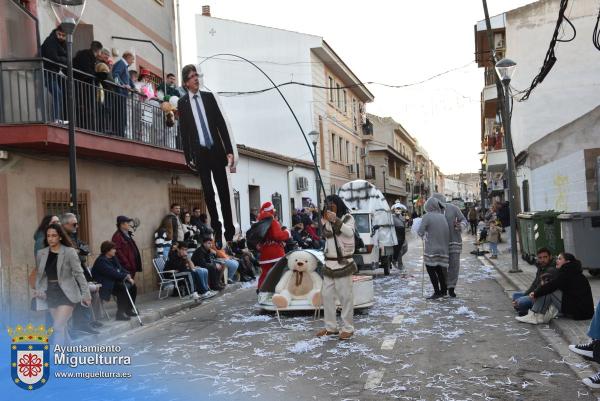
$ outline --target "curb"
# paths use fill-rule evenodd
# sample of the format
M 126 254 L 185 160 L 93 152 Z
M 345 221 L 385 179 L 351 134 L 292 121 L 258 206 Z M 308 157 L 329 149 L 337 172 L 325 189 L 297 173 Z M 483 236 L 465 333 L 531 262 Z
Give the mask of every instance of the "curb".
M 572 343 L 571 339 L 568 335 L 566 329 L 559 319 L 553 319 L 548 325 L 535 325 L 541 335 L 553 348 L 557 354 L 565 360 L 571 359 L 576 363 L 566 363 L 574 374 L 582 380 L 598 372 L 588 369 L 578 370 L 575 366 L 578 362 L 580 363 L 585 360 L 568 350 L 568 345 Z M 521 290 L 520 286 L 512 279 L 511 274 L 504 271 L 497 266 L 497 265 L 484 254 L 483 258 L 511 285 L 518 290 Z M 512 289 L 506 288 L 499 280 L 495 281 L 506 291 L 512 291 Z M 600 395 L 600 390 L 588 388 L 593 394 Z M 554 335 L 548 333 L 550 330 Z M 587 364 L 589 361 L 585 361 Z
M 140 326 L 138 319 L 133 316 L 130 321 L 116 322 L 112 321 L 109 327 L 100 330 L 99 334 L 92 334 L 84 335 L 72 341 L 73 344 L 92 341 L 96 342 L 109 340 L 126 333 L 156 322 L 164 318 L 172 316 L 179 312 L 190 310 L 197 307 L 211 305 L 213 300 L 218 299 L 226 294 L 232 293 L 242 288 L 242 283 L 234 283 L 229 285 L 221 292 L 211 298 L 203 300 L 197 300 L 185 298 L 181 302 L 158 309 L 151 312 L 144 312 L 142 303 L 136 306 L 140 307 L 140 317 L 144 326 Z

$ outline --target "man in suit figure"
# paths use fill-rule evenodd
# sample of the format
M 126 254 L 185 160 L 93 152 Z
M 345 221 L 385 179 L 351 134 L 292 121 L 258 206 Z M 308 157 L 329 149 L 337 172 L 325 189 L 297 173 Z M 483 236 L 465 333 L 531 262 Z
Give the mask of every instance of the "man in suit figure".
M 115 84 L 120 85 L 119 94 L 116 98 L 116 108 L 117 115 L 112 117 L 115 124 L 116 131 L 119 136 L 125 136 L 125 132 L 127 120 L 127 101 L 129 94 L 129 89 L 134 90 L 135 86 L 130 77 L 128 69 L 135 61 L 135 56 L 129 51 L 125 51 L 121 59 L 114 64 L 112 72 Z
M 231 137 L 224 118 L 216 98 L 211 92 L 200 91 L 203 75 L 195 65 L 186 65 L 182 71 L 183 84 L 187 92 L 178 100 L 179 122 L 180 134 L 186 161 L 189 167 L 199 175 L 201 180 L 205 199 L 210 216 L 211 226 L 215 233 L 215 238 L 220 244 L 222 236 L 222 226 L 219 220 L 211 176 L 214 180 L 218 192 L 225 231 L 224 235 L 227 242 L 232 241 L 235 231 L 233 220 L 229 187 L 226 169 L 228 165 L 231 173 L 235 173 L 234 142 Z

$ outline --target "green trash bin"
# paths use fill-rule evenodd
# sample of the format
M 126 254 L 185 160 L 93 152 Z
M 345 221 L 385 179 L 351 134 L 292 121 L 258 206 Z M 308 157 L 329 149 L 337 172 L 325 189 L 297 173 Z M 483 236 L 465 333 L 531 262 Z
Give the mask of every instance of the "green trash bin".
M 531 264 L 530 258 L 529 233 L 533 228 L 533 222 L 532 218 L 531 213 L 525 212 L 527 213 L 521 213 L 517 216 L 519 224 L 519 243 L 521 254 L 522 259 Z
M 564 250 L 564 243 L 562 238 L 560 221 L 558 217 L 562 212 L 548 211 L 532 212 L 531 217 L 532 223 L 527 231 L 528 239 L 528 246 L 531 263 L 535 261 L 536 254 L 538 249 L 544 247 L 549 249 L 554 257 Z

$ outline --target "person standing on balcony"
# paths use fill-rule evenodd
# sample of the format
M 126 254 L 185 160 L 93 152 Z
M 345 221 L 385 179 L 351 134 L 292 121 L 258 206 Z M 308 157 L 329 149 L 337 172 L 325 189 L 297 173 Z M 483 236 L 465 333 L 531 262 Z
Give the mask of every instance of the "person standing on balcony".
M 41 47 L 41 53 L 43 58 L 48 59 L 44 61 L 45 77 L 46 86 L 51 94 L 53 103 L 53 113 L 52 117 L 54 121 L 64 123 L 63 113 L 65 78 L 61 66 L 65 66 L 67 62 L 66 34 L 60 25 L 50 33 L 50 34 L 44 41 Z
M 96 130 L 95 119 L 95 98 L 94 96 L 95 92 L 94 88 L 97 58 L 103 47 L 102 43 L 96 41 L 92 41 L 89 49 L 79 50 L 73 59 L 74 76 L 77 81 L 75 84 L 76 110 L 76 117 L 77 125 L 82 128 Z
M 213 179 L 218 192 L 225 231 L 224 235 L 227 242 L 232 241 L 235 231 L 231 201 L 231 188 L 227 174 L 227 166 L 231 173 L 235 173 L 237 160 L 237 148 L 217 99 L 213 93 L 201 91 L 203 73 L 194 65 L 186 65 L 182 70 L 182 75 L 187 92 L 178 102 L 179 120 L 180 133 L 187 165 L 200 176 L 206 204 L 210 215 L 211 226 L 215 233 L 215 241 L 221 248 L 223 235 L 222 224 L 219 219 L 213 186 Z
M 127 124 L 127 102 L 130 90 L 134 90 L 135 86 L 130 77 L 128 70 L 129 66 L 133 64 L 135 60 L 135 56 L 129 51 L 125 51 L 121 59 L 114 64 L 112 72 L 115 84 L 120 85 L 119 94 L 116 100 L 117 105 L 116 109 L 117 115 L 112 117 L 116 123 L 116 127 L 117 135 L 124 137 Z
M 160 99 L 161 98 L 175 96 L 180 96 L 179 92 L 176 85 L 176 78 L 173 73 L 169 73 L 166 77 L 166 82 L 160 85 L 158 89 Z

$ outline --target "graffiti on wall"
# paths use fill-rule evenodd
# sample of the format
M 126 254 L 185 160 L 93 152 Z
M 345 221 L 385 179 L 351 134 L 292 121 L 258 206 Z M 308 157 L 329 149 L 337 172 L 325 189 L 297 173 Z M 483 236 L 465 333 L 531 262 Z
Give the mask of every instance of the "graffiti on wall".
M 568 192 L 569 178 L 568 176 L 556 175 L 554 178 L 555 193 L 558 194 L 555 201 L 554 210 L 564 211 L 568 210 L 567 197 Z

